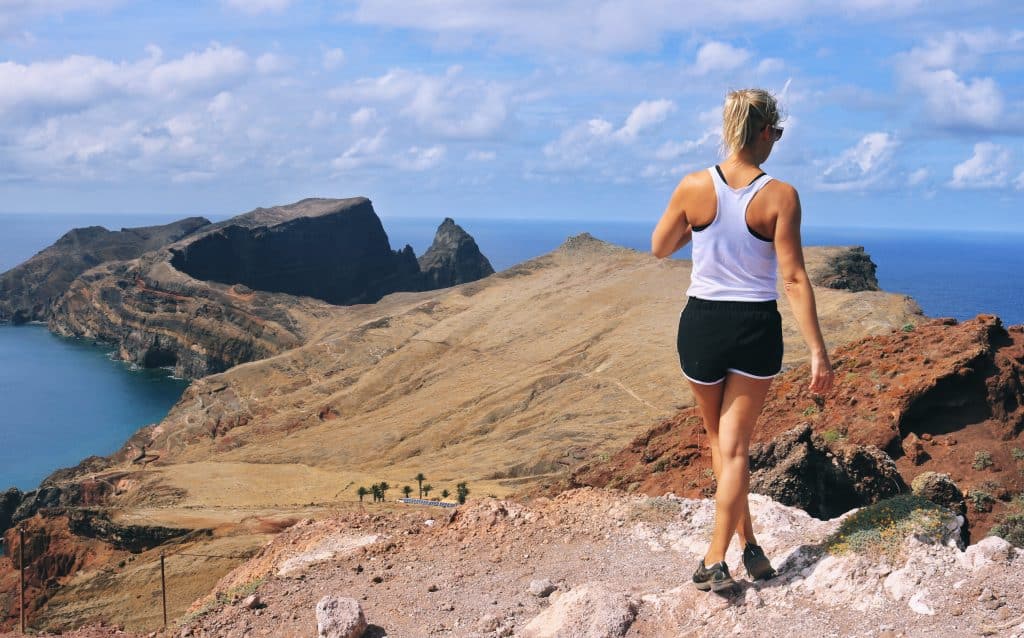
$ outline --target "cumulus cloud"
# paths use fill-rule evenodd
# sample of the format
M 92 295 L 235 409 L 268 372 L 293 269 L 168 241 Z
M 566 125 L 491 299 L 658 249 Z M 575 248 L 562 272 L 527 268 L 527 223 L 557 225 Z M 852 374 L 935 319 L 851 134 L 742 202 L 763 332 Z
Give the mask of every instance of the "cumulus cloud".
M 356 128 L 363 128 L 375 120 L 377 116 L 377 112 L 374 108 L 368 107 L 363 107 L 352 113 L 349 119 L 352 126 Z
M 359 138 L 341 155 L 331 161 L 331 165 L 338 173 L 369 167 L 383 167 L 406 171 L 423 171 L 436 167 L 445 158 L 446 148 L 442 145 L 435 145 L 427 147 L 414 146 L 398 151 L 388 144 L 388 129 L 381 129 L 375 135 Z
M 322 57 L 322 65 L 325 70 L 333 70 L 341 66 L 344 62 L 346 58 L 344 51 L 339 48 L 332 48 L 324 51 Z
M 333 89 L 328 93 L 334 100 L 386 105 L 397 110 L 397 115 L 409 119 L 423 130 L 452 138 L 486 138 L 497 132 L 508 117 L 507 88 L 496 83 L 463 78 L 461 66 L 452 66 L 442 75 L 429 75 L 403 69 L 394 69 L 379 77 L 360 79 L 353 83 Z
M 707 148 L 709 144 L 718 142 L 721 137 L 720 131 L 716 130 L 708 130 L 701 137 L 695 140 L 685 140 L 681 142 L 670 141 L 663 144 L 656 150 L 654 155 L 657 159 L 665 161 L 670 160 L 674 160 L 684 155 L 703 148 Z
M 837 157 L 827 162 L 820 176 L 819 187 L 825 190 L 835 190 L 840 191 L 865 189 L 880 184 L 888 171 L 894 150 L 899 146 L 899 142 L 888 133 L 882 132 L 874 132 L 866 135 L 854 146 L 844 151 Z
M 951 187 L 959 189 L 975 189 L 998 188 L 1006 186 L 1010 169 L 1011 155 L 1009 150 L 997 144 L 989 142 L 981 142 L 974 145 L 973 156 L 953 167 L 952 180 L 948 183 Z
M 487 162 L 495 160 L 497 156 L 495 151 L 474 150 L 467 153 L 466 159 L 470 161 L 481 162 Z
M 111 98 L 126 95 L 144 95 L 162 100 L 205 91 L 216 91 L 245 74 L 249 66 L 249 57 L 243 50 L 214 43 L 205 50 L 189 52 L 181 58 L 165 61 L 161 50 L 153 46 L 147 48 L 147 56 L 134 62 L 117 62 L 91 56 L 73 55 L 54 61 L 43 61 L 26 64 L 7 62 L 0 63 L 0 113 L 21 110 L 45 112 L 82 109 Z
M 1024 190 L 1024 171 L 1015 178 L 1014 183 L 1014 187 L 1018 190 Z
M 745 49 L 734 47 L 727 43 L 713 41 L 705 44 L 698 51 L 693 69 L 695 73 L 702 75 L 714 72 L 731 71 L 744 65 L 751 57 L 751 53 Z
M 907 180 L 907 184 L 911 186 L 916 186 L 925 182 L 928 178 L 930 174 L 929 170 L 925 168 L 919 168 L 910 173 Z
M 544 155 L 561 167 L 578 167 L 589 163 L 593 152 L 612 143 L 632 144 L 639 134 L 663 122 L 677 108 L 671 100 L 662 100 L 643 101 L 633 108 L 621 127 L 617 128 L 610 122 L 601 118 L 594 118 L 577 124 L 565 130 L 558 139 L 546 145 L 543 149 Z
M 559 50 L 586 48 L 602 52 L 649 51 L 657 49 L 667 35 L 712 27 L 729 27 L 747 24 L 780 23 L 803 21 L 814 16 L 840 16 L 848 20 L 874 20 L 903 15 L 926 8 L 921 0 L 841 0 L 825 3 L 808 0 L 770 0 L 732 5 L 729 11 L 680 11 L 677 4 L 656 0 L 565 0 L 559 3 L 511 2 L 503 0 L 356 0 L 353 8 L 340 14 L 341 19 L 361 24 L 419 30 L 435 34 L 450 41 L 481 42 L 498 47 L 532 53 L 538 49 Z
M 288 8 L 293 4 L 294 0 L 222 0 L 224 5 L 232 9 L 240 11 L 251 15 L 282 12 Z
M 272 53 L 266 53 L 259 56 L 256 60 L 256 69 L 261 73 L 266 74 L 270 74 L 282 72 L 288 69 L 290 65 L 287 59 L 280 55 Z
M 896 57 L 897 76 L 904 89 L 918 96 L 924 103 L 925 109 L 935 123 L 946 128 L 961 128 L 987 130 L 1008 130 L 1021 128 L 1021 118 L 1007 115 L 1003 90 L 993 77 L 969 77 L 969 73 L 986 56 L 999 52 L 1024 50 L 1024 32 L 1000 32 L 993 30 L 978 31 L 953 31 L 928 39 L 924 44 Z
M 641 132 L 664 121 L 677 107 L 671 100 L 661 99 L 659 100 L 642 102 L 633 108 L 622 127 L 615 134 L 625 140 L 632 140 Z

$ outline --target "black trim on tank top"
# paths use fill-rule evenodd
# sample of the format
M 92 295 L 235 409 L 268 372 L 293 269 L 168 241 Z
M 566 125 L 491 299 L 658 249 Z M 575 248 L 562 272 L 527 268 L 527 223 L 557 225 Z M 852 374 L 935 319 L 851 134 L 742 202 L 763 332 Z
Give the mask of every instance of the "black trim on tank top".
M 757 239 L 761 241 L 770 243 L 774 240 L 764 237 L 755 230 L 747 223 L 747 228 L 751 235 L 752 235 Z
M 725 185 L 729 185 L 727 180 L 724 175 L 719 165 L 715 165 L 716 170 Z M 751 185 L 761 177 L 767 174 L 762 172 L 750 181 L 747 186 Z

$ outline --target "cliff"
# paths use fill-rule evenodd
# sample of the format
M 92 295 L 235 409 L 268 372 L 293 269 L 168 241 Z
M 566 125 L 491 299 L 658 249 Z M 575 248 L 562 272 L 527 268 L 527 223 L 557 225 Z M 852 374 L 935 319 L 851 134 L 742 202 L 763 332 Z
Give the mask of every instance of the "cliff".
M 0 275 L 0 322 L 23 323 L 29 321 L 47 321 L 51 315 L 50 304 L 65 292 L 72 281 L 83 272 L 104 262 L 133 259 L 144 253 L 185 237 L 210 224 L 209 220 L 201 217 L 189 217 L 166 225 L 131 228 L 123 228 L 119 231 L 110 231 L 100 226 L 73 229 L 65 234 L 52 245 L 18 266 Z
M 305 342 L 316 323 L 332 314 L 332 305 L 367 304 L 395 291 L 414 291 L 481 274 L 456 269 L 463 264 L 457 254 L 445 258 L 443 248 L 437 251 L 426 280 L 410 247 L 394 252 L 368 198 L 304 200 L 291 205 L 258 209 L 206 227 L 201 231 L 131 260 L 106 263 L 81 275 L 55 303 L 49 325 L 55 332 L 116 343 L 120 358 L 144 367 L 172 367 L 179 377 L 198 378 L 290 350 Z M 464 233 L 450 248 L 457 251 L 476 244 Z
M 480 251 L 474 239 L 450 218 L 445 218 L 439 227 L 431 246 L 417 261 L 424 278 L 424 289 L 434 289 L 466 283 L 491 275 L 494 271 L 489 261 Z
M 977 541 L 1014 508 L 1013 496 L 1024 492 L 1024 326 L 1004 328 L 996 317 L 982 316 L 960 324 L 948 319 L 918 320 L 891 334 L 863 338 L 839 347 L 832 354 L 837 383 L 826 396 L 808 393 L 809 367 L 801 364 L 776 379 L 751 440 L 751 489 L 825 519 L 906 491 L 916 478 L 930 471 L 948 475 L 967 499 L 958 506 L 965 511 L 972 541 Z M 577 469 L 567 485 L 611 486 L 657 495 L 669 492 L 692 497 L 713 494 L 715 483 L 699 410 L 689 406 L 636 438 L 606 462 L 598 461 Z

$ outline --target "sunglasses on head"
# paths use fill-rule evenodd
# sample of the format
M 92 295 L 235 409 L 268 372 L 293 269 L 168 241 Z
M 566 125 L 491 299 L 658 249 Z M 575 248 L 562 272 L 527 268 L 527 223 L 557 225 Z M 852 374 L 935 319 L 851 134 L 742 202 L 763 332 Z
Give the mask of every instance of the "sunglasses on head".
M 769 129 L 772 133 L 773 137 L 773 141 L 779 141 L 783 135 L 784 127 L 781 127 L 773 125 L 766 125 L 765 129 Z

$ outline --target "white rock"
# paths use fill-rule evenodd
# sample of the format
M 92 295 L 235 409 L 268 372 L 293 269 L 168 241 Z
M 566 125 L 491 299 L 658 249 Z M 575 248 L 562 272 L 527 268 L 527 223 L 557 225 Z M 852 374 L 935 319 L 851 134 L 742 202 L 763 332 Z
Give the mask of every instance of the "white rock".
M 637 614 L 638 602 L 630 596 L 597 583 L 584 583 L 557 597 L 550 607 L 535 617 L 516 634 L 519 638 L 553 638 L 567 636 L 578 638 L 617 638 L 625 635 Z
M 532 580 L 529 586 L 529 592 L 535 596 L 543 598 L 548 596 L 558 588 L 548 579 L 539 579 L 537 580 Z
M 318 638 L 359 638 L 367 628 L 367 623 L 362 609 L 358 602 L 351 598 L 328 595 L 322 598 L 317 605 L 316 612 L 318 631 Z
M 893 572 L 886 577 L 884 581 L 883 586 L 886 592 L 893 600 L 898 601 L 903 600 L 912 594 L 921 580 L 906 568 L 902 568 Z
M 309 566 L 351 554 L 360 548 L 372 544 L 380 538 L 376 535 L 366 535 L 357 537 L 349 536 L 329 536 L 314 546 L 284 561 L 276 573 L 280 577 L 293 577 L 305 572 Z
M 964 567 L 975 570 L 988 564 L 996 562 L 1005 562 L 1013 560 L 1015 553 L 1011 544 L 998 536 L 989 536 L 975 544 L 968 547 L 960 557 L 961 563 Z
M 913 595 L 909 600 L 908 605 L 911 610 L 919 614 L 926 615 L 935 615 L 935 612 L 928 600 L 929 589 L 922 589 Z

